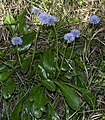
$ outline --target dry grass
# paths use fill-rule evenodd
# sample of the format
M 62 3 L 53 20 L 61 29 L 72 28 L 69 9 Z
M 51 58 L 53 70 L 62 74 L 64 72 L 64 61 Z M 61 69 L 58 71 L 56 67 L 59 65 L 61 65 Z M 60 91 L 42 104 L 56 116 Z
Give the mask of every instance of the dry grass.
M 5 2 L 1 2 L 0 5 L 0 24 L 2 27 L 3 23 L 3 22 L 4 15 L 5 17 L 7 13 L 12 13 L 15 17 L 18 14 L 21 9 L 26 8 L 27 12 L 27 21 L 29 21 L 30 22 L 32 18 L 31 15 L 31 9 L 33 6 L 37 6 L 37 7 L 41 8 L 42 11 L 45 11 L 51 14 L 53 14 L 57 16 L 58 21 L 62 19 L 65 19 L 66 17 L 70 18 L 72 17 L 76 17 L 81 19 L 81 22 L 79 23 L 73 24 L 69 26 L 72 27 L 77 27 L 81 29 L 81 31 L 83 30 L 84 35 L 85 33 L 84 29 L 88 24 L 89 19 L 90 15 L 96 14 L 97 15 L 102 19 L 101 23 L 103 28 L 105 24 L 105 1 L 103 0 L 82 0 L 85 1 L 81 3 L 81 2 L 76 3 L 76 2 L 71 3 L 66 1 L 64 5 L 63 0 L 56 0 L 48 1 L 50 0 L 45 0 L 47 2 L 44 2 L 44 0 L 38 0 L 40 1 L 34 2 L 30 2 L 33 0 L 19 0 L 15 1 L 13 0 L 10 2 L 11 1 Z

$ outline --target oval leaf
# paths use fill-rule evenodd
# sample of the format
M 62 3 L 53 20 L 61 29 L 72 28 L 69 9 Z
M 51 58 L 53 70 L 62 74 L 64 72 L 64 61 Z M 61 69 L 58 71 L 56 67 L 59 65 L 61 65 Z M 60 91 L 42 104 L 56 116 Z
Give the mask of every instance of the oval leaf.
M 47 97 L 44 91 L 45 90 L 40 87 L 38 90 L 38 92 L 37 90 L 35 94 L 34 92 L 33 100 L 34 98 L 32 109 L 32 113 L 36 118 L 40 118 L 42 115 L 44 111 L 45 113 L 45 106 L 48 102 Z
M 7 80 L 6 85 L 3 89 L 3 95 L 4 99 L 6 99 L 10 98 L 12 93 L 14 92 L 15 88 L 15 84 L 13 80 L 12 79 L 8 79 L 8 82 Z
M 33 56 L 31 56 L 27 57 L 27 58 L 23 60 L 21 67 L 22 74 L 23 72 L 24 74 L 28 71 L 32 57 Z
M 22 35 L 25 31 L 26 24 L 25 20 L 26 10 L 24 8 L 20 13 L 18 18 L 18 22 L 19 26 L 18 24 L 19 34 Z
M 58 82 L 56 81 L 57 84 L 61 90 L 63 95 L 65 98 L 69 106 L 74 110 L 79 110 L 80 106 L 80 98 L 79 97 L 74 90 L 75 89 L 70 88 L 69 86 L 64 84 L 60 82 Z
M 35 92 L 39 89 L 40 85 L 39 84 L 37 85 L 32 88 L 31 89 L 31 90 L 24 95 L 16 105 L 13 111 L 11 116 L 11 120 L 21 120 L 21 114 L 23 109 L 24 101 L 25 103 L 27 99 L 31 96 L 31 97 L 35 95 Z
M 90 107 L 90 108 L 94 109 L 95 107 L 96 100 L 96 96 L 88 90 L 87 90 L 83 88 L 77 88 L 82 94 L 82 95 L 84 99 L 88 104 Z
M 43 61 L 42 59 L 43 65 L 44 67 L 47 72 L 52 73 L 54 70 L 54 63 L 55 65 L 54 60 L 54 51 L 53 53 L 52 49 L 48 49 L 48 50 L 44 52 L 43 57 Z
M 2 82 L 8 79 L 11 74 L 10 72 L 2 72 L 0 75 L 0 82 Z
M 47 80 L 43 80 L 42 79 L 41 84 L 46 87 L 49 91 L 55 91 L 56 87 L 56 86 L 53 81 L 52 81 L 48 79 Z
M 71 18 L 68 20 L 72 23 L 80 22 L 81 20 L 78 18 Z

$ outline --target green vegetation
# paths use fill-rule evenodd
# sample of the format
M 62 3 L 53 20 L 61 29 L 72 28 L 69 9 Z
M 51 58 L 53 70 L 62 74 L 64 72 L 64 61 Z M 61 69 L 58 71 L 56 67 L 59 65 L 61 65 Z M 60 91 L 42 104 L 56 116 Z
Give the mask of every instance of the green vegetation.
M 3 120 L 105 120 L 105 33 L 105 14 L 104 10 L 105 6 L 105 2 L 102 0 L 89 0 L 91 1 L 83 0 L 30 0 L 26 1 L 24 0 L 18 1 L 20 0 L 14 1 L 15 0 L 7 1 L 0 1 L 0 67 L 0 119 Z M 41 13 L 46 12 L 46 15 Z M 94 18 L 90 18 L 91 15 Z

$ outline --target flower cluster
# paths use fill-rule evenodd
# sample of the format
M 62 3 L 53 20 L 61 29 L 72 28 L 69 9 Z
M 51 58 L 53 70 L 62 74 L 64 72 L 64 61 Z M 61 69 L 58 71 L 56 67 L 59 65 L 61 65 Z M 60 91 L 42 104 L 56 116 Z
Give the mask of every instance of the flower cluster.
M 73 37 L 78 38 L 80 37 L 80 31 L 78 29 L 74 29 L 72 31 L 71 29 L 71 33 L 75 36 Z
M 39 8 L 35 7 L 32 9 L 32 13 L 34 13 L 38 15 L 39 20 L 42 25 L 46 25 L 50 26 L 57 21 L 55 16 L 48 15 L 46 12 L 42 13 L 41 13 Z
M 80 31 L 77 29 L 73 29 L 73 31 L 72 29 L 70 33 L 66 33 L 64 36 L 64 39 L 69 42 L 71 42 L 75 40 L 75 38 L 79 38 L 80 36 Z
M 91 24 L 98 24 L 100 22 L 100 18 L 98 16 L 94 15 L 93 15 L 91 16 L 90 17 L 90 21 L 89 19 L 90 23 Z
M 75 38 L 73 34 L 71 33 L 67 33 L 64 35 L 64 39 L 68 41 L 72 41 L 71 42 L 75 40 Z
M 80 36 L 80 31 L 77 29 L 73 29 L 73 31 L 72 29 L 70 33 L 66 33 L 64 36 L 64 39 L 69 42 L 71 42 L 75 40 L 75 38 L 79 38 Z M 99 23 L 100 22 L 100 18 L 98 16 L 94 15 L 90 16 L 90 17 L 89 21 L 91 25 L 92 23 L 94 25 Z
M 50 26 L 51 25 L 56 22 L 56 20 L 55 16 L 48 15 L 47 13 L 42 13 L 39 15 L 39 19 L 40 23 L 44 25 L 45 24 Z
M 41 10 L 39 8 L 35 7 L 34 7 L 31 12 L 32 13 L 37 14 L 40 22 L 42 25 L 46 25 L 50 26 L 56 22 L 57 20 L 55 16 L 49 15 L 45 12 L 41 13 Z M 78 29 L 75 29 L 71 30 L 71 32 L 67 33 L 64 35 L 64 39 L 69 42 L 71 42 L 75 40 L 75 38 L 79 38 L 80 36 L 80 31 Z M 92 23 L 94 25 L 99 23 L 100 22 L 100 18 L 98 16 L 94 15 L 90 16 L 90 17 L 89 21 L 91 25 Z M 21 38 L 16 36 L 16 38 L 15 36 L 12 40 L 12 44 L 15 45 L 22 45 L 23 42 Z
M 22 45 L 23 42 L 21 38 L 16 36 L 17 37 L 12 38 L 12 40 L 11 40 L 13 45 Z
M 40 13 L 40 9 L 36 7 L 34 7 L 31 12 L 31 13 L 39 15 L 38 14 Z

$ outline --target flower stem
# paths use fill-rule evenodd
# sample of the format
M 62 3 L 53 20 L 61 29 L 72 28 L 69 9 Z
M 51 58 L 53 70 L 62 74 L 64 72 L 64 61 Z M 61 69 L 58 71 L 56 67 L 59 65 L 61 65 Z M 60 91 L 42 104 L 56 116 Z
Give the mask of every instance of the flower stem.
M 34 45 L 32 58 L 30 66 L 30 69 L 28 70 L 31 70 L 33 62 L 34 62 L 35 55 L 37 43 L 38 36 L 40 31 L 40 25 L 36 34 L 35 40 L 34 41 Z
M 20 65 L 21 67 L 21 61 L 18 49 L 18 45 L 16 45 L 16 47 L 18 59 Z
M 56 42 L 55 41 L 56 45 L 56 67 L 58 70 L 58 38 L 57 31 L 54 25 L 53 26 L 55 34 L 55 38 L 56 36 L 55 40 Z
M 71 52 L 69 59 L 70 62 L 71 59 L 73 54 L 75 42 L 74 40 Z
M 65 54 L 67 49 L 68 43 L 67 44 L 64 50 L 63 57 L 61 63 L 60 68 L 57 75 L 56 79 L 58 79 L 59 76 L 64 62 Z
M 94 24 L 92 27 L 92 37 L 91 35 L 88 43 L 87 46 L 87 51 L 89 54 L 90 48 L 90 47 L 93 35 L 95 28 Z

